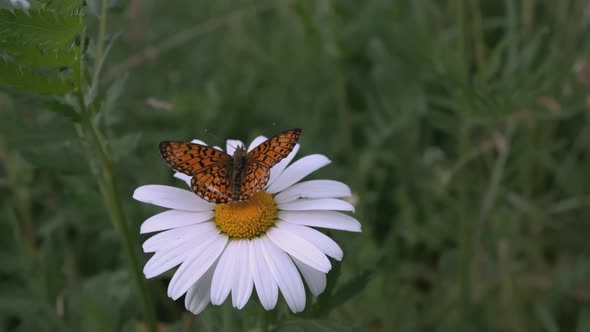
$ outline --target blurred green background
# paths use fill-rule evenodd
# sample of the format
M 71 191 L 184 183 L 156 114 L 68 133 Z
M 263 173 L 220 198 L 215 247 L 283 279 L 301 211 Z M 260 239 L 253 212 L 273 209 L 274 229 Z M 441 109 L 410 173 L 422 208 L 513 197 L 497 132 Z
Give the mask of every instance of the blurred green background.
M 141 253 L 140 223 L 161 209 L 132 200 L 133 189 L 145 184 L 167 184 L 183 187 L 158 155 L 159 141 L 199 138 L 219 146 L 229 137 L 247 141 L 261 134 L 269 136 L 295 126 L 303 129 L 300 154 L 323 153 L 333 162 L 311 177 L 340 180 L 350 185 L 363 233 L 330 232 L 344 249 L 344 261 L 330 272 L 328 290 L 316 300 L 309 298 L 306 313 L 290 315 L 282 299 L 275 313 L 277 331 L 571 331 L 590 332 L 590 3 L 585 0 L 328 1 L 221 1 L 89 0 L 85 1 L 31 1 L 31 17 L 42 29 L 20 32 L 29 23 L 21 10 L 12 17 L 2 8 L 0 15 L 0 331 L 132 331 L 145 329 L 142 307 L 117 224 L 112 224 L 93 171 L 105 166 L 84 148 L 82 109 L 69 107 L 81 85 L 90 96 L 91 122 L 109 153 L 114 192 L 118 193 L 140 270 L 150 255 Z M 256 331 L 261 308 L 254 296 L 243 312 L 229 306 L 209 307 L 198 318 L 185 311 L 183 303 L 165 297 L 171 272 L 146 283 L 161 331 Z M 30 47 L 43 51 L 35 57 L 20 56 L 17 50 Z M 80 58 L 87 82 L 78 83 Z M 68 36 L 69 17 L 75 30 Z M 59 64 L 40 64 L 50 58 Z

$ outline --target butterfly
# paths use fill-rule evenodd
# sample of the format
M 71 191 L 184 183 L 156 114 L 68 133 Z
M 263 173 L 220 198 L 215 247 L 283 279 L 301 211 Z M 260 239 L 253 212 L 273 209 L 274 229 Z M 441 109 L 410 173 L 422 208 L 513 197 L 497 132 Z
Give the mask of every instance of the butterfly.
M 171 168 L 181 173 L 191 176 L 191 188 L 194 193 L 205 200 L 218 204 L 223 204 L 238 201 L 244 201 L 250 199 L 252 195 L 264 188 L 268 182 L 271 168 L 289 155 L 298 141 L 301 134 L 301 129 L 290 129 L 268 139 L 248 152 L 241 146 L 237 147 L 233 156 L 209 146 L 183 141 L 164 141 L 159 144 L 160 153 L 162 157 Z

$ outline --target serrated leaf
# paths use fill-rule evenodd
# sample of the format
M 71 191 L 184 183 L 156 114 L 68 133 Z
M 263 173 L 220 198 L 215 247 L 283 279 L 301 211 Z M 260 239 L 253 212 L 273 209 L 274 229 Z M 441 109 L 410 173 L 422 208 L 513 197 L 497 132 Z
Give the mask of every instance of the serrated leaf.
M 72 66 L 76 64 L 78 57 L 78 48 L 62 49 L 56 49 L 48 50 L 32 45 L 15 45 L 3 46 L 1 43 L 0 46 L 13 61 L 21 64 L 34 66 L 37 67 L 56 68 L 63 67 Z
M 79 16 L 75 15 L 67 15 L 55 13 L 49 10 L 32 10 L 27 12 L 23 10 L 15 10 L 14 13 L 4 9 L 0 9 L 0 43 L 6 45 L 35 45 L 45 48 L 64 48 L 72 44 L 75 36 L 81 29 L 81 22 Z
M 73 90 L 73 84 L 54 73 L 54 75 L 46 74 L 26 66 L 20 66 L 15 63 L 6 61 L 0 58 L 0 85 L 5 85 L 9 87 L 17 89 L 45 95 L 63 95 L 68 93 Z
M 71 14 L 75 12 L 81 8 L 84 2 L 80 0 L 41 0 L 40 3 L 44 4 L 45 8 L 55 10 L 60 13 L 67 14 Z

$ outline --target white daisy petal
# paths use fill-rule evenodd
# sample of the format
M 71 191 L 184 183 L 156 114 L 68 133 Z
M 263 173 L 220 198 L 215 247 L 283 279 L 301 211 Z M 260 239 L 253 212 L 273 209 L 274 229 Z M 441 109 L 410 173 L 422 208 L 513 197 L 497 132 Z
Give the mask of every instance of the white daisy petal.
M 207 146 L 209 144 L 207 144 L 203 141 L 198 139 L 194 139 L 190 141 L 192 142 L 190 143 L 193 143 Z
M 158 231 L 195 224 L 204 222 L 210 220 L 214 215 L 214 211 L 208 211 L 196 212 L 173 210 L 169 210 L 157 214 L 149 218 L 141 225 L 140 232 L 141 234 Z
M 220 234 L 214 240 L 211 244 L 206 246 L 204 250 L 193 253 L 191 255 L 180 267 L 176 272 L 170 282 L 168 289 L 168 296 L 175 300 L 184 294 L 209 268 L 217 259 L 225 247 L 228 240 L 227 236 Z
M 163 185 L 145 185 L 136 189 L 133 195 L 133 198 L 139 201 L 167 208 L 188 211 L 209 211 L 213 209 L 215 205 L 200 198 L 190 191 Z
M 277 193 L 287 188 L 318 169 L 325 166 L 331 162 L 326 156 L 317 154 L 304 157 L 298 160 L 285 169 L 275 181 L 273 184 L 268 187 L 266 191 L 272 194 Z
M 319 271 L 307 265 L 295 258 L 296 257 L 291 256 L 297 267 L 301 273 L 311 292 L 314 296 L 318 296 L 326 289 L 327 281 L 326 274 Z
M 210 302 L 211 282 L 215 266 L 213 264 L 208 270 L 188 291 L 185 297 L 185 305 L 186 309 L 190 311 L 196 315 L 202 312 Z
M 278 298 L 278 288 L 277 284 L 273 278 L 268 266 L 264 258 L 261 246 L 261 240 L 258 238 L 254 238 L 249 243 L 249 259 L 254 282 L 257 294 L 262 305 L 266 310 L 271 310 L 275 308 Z
M 165 249 L 187 241 L 192 241 L 203 236 L 209 236 L 209 232 L 213 232 L 217 229 L 213 222 L 205 222 L 192 225 L 179 227 L 162 232 L 152 236 L 143 243 L 142 248 L 145 253 L 152 252 Z M 200 243 L 196 241 L 193 243 Z
M 249 152 L 250 151 L 259 145 L 263 142 L 267 140 L 268 139 L 264 136 L 258 136 L 252 141 L 248 147 L 247 151 Z
M 222 148 L 218 146 L 214 146 L 213 148 L 220 151 L 224 151 L 223 150 Z
M 282 173 L 287 166 L 293 159 L 299 150 L 301 145 L 297 144 L 296 144 L 293 149 L 286 158 L 285 158 L 273 167 L 271 169 L 270 177 L 268 183 L 267 182 L 267 187 L 271 185 Z
M 192 176 L 187 175 L 183 173 L 177 172 L 175 172 L 173 176 L 185 182 L 189 187 L 190 189 L 191 184 L 190 184 L 192 177 Z
M 338 199 L 331 198 L 319 199 L 306 199 L 302 198 L 291 202 L 285 203 L 277 204 L 278 209 L 283 210 L 326 210 L 345 211 L 349 211 L 354 212 L 354 206 L 348 202 Z
M 195 236 L 195 240 L 200 240 L 194 242 L 192 241 L 177 244 L 165 250 L 159 251 L 145 264 L 143 272 L 147 278 L 152 278 L 176 266 L 192 256 L 192 255 L 204 250 L 205 246 L 210 244 L 216 237 L 220 233 L 218 229 L 200 236 Z M 195 245 L 195 242 L 199 243 L 199 245 Z
M 259 242 L 261 245 L 261 250 L 265 260 L 273 277 L 280 289 L 289 307 L 293 313 L 302 312 L 305 307 L 305 289 L 300 275 L 293 262 L 285 252 L 279 248 L 267 237 L 261 237 Z
M 215 305 L 219 305 L 223 303 L 229 294 L 232 286 L 232 277 L 238 261 L 236 258 L 238 241 L 230 241 L 220 258 L 214 273 L 211 286 L 211 302 Z
M 250 268 L 249 261 L 249 240 L 237 240 L 238 244 L 238 248 L 236 257 L 238 262 L 234 271 L 234 275 L 232 289 L 232 303 L 235 308 L 242 309 L 246 304 L 252 293 L 253 287 L 253 279 Z
M 351 196 L 351 191 L 349 187 L 343 183 L 331 180 L 309 180 L 311 181 L 306 181 L 295 184 L 279 193 L 275 197 L 275 202 L 278 204 L 291 202 L 299 198 L 312 198 L 316 199 L 323 198 L 328 198 L 347 197 Z
M 275 224 L 278 228 L 283 229 L 295 234 L 308 241 L 327 255 L 339 261 L 343 259 L 343 252 L 339 245 L 333 240 L 328 236 L 312 228 L 305 226 L 290 223 L 282 221 L 277 221 Z
M 243 142 L 239 140 L 235 140 L 229 139 L 226 142 L 226 150 L 227 154 L 232 155 L 232 157 L 234 153 L 237 148 L 241 146 L 242 147 L 244 147 L 245 146 Z
M 157 252 L 148 260 L 144 267 L 143 272 L 146 278 L 149 279 L 159 275 L 178 265 L 182 263 L 190 253 L 191 249 L 194 249 L 194 245 L 187 243 L 183 243 L 177 247 L 171 248 L 169 250 Z
M 357 220 L 350 216 L 338 212 L 330 211 L 278 211 L 278 218 L 287 222 L 295 224 L 315 227 L 326 228 L 356 232 L 361 232 L 361 225 Z
M 274 227 L 266 232 L 266 233 L 271 241 L 283 250 L 292 256 L 297 258 L 306 264 L 322 272 L 326 273 L 332 268 L 328 258 L 324 254 L 324 253 L 303 238 L 285 229 Z

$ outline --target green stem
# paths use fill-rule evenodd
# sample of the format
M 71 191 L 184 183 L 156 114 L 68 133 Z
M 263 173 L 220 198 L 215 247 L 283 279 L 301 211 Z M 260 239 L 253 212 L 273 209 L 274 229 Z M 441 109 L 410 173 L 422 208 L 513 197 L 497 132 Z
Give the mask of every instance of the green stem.
M 108 7 L 107 0 L 102 0 L 101 7 L 101 12 L 99 20 L 99 28 L 97 40 L 96 56 L 95 58 L 94 69 L 99 71 L 99 66 L 97 65 L 101 60 L 103 55 L 104 49 L 104 39 L 106 35 L 107 15 L 107 9 Z
M 86 156 L 92 158 L 92 151 L 87 151 L 91 148 L 86 139 L 86 134 L 89 134 L 90 141 L 98 153 L 102 173 L 99 173 L 95 168 L 94 173 L 106 206 L 111 220 L 115 228 L 124 247 L 127 257 L 132 276 L 138 289 L 141 300 L 143 304 L 144 317 L 149 332 L 157 332 L 157 326 L 153 306 L 149 297 L 147 287 L 140 268 L 139 261 L 135 248 L 135 242 L 127 223 L 112 170 L 111 162 L 105 150 L 104 146 L 90 120 L 84 115 L 84 119 L 80 125 L 82 130 L 78 129 L 79 136 L 85 143 Z M 80 100 L 82 106 L 84 100 Z M 88 161 L 92 164 L 92 159 Z
M 95 178 L 109 214 L 112 223 L 115 228 L 124 247 L 132 277 L 138 289 L 143 308 L 145 322 L 147 330 L 151 332 L 157 332 L 157 323 L 154 308 L 148 294 L 148 290 L 140 268 L 138 256 L 135 250 L 135 241 L 129 229 L 124 212 L 112 169 L 112 163 L 100 134 L 90 121 L 91 110 L 84 104 L 84 89 L 82 75 L 85 71 L 86 63 L 83 59 L 84 49 L 81 48 L 81 58 L 77 82 L 76 97 L 82 121 L 76 125 L 76 131 L 83 145 L 86 157 Z M 103 0 L 98 40 L 96 61 L 100 61 L 103 53 L 103 42 L 106 30 L 107 1 Z M 98 163 L 96 163 L 94 150 L 98 152 Z M 80 33 L 84 37 L 84 30 Z

